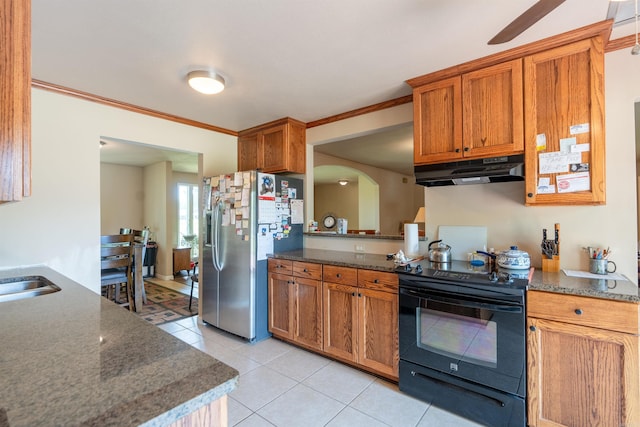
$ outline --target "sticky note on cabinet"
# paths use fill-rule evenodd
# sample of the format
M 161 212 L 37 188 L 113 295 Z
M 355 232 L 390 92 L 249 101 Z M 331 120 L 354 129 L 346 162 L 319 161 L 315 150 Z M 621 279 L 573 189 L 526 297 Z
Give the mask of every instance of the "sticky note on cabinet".
M 538 134 L 536 137 L 536 147 L 537 151 L 542 151 L 546 150 L 546 135 L 544 134 Z
M 582 123 L 584 124 L 579 124 L 570 126 L 570 134 L 573 135 L 587 133 L 590 131 L 590 127 L 589 123 Z

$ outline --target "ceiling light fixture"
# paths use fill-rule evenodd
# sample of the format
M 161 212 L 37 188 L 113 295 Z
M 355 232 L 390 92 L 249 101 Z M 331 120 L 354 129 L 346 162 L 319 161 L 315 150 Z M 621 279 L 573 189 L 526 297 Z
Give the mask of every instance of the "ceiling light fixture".
M 345 179 L 339 179 L 338 182 L 341 186 L 343 186 L 347 185 L 349 181 Z
M 631 52 L 632 55 L 639 55 L 640 53 L 640 44 L 638 40 L 638 18 L 639 20 L 638 13 L 638 0 L 635 0 L 635 40 L 635 44 L 632 49 Z
M 225 82 L 224 78 L 215 72 L 203 70 L 188 72 L 187 78 L 189 85 L 195 90 L 204 94 L 216 94 L 222 92 L 225 87 Z

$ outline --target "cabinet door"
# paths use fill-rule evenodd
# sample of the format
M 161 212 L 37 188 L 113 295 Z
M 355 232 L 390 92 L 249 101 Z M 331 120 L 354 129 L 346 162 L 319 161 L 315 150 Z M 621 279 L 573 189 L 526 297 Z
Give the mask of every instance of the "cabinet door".
M 322 350 L 322 281 L 303 278 L 294 278 L 293 330 L 293 339 L 297 342 L 315 349 Z
M 524 151 L 522 68 L 522 60 L 518 59 L 468 73 L 462 76 L 463 116 L 463 157 L 480 157 L 516 154 Z
M 358 318 L 359 322 L 358 345 L 358 363 L 397 378 L 399 358 L 398 345 L 398 294 L 359 288 L 358 293 Z
M 31 43 L 31 2 L 26 0 L 0 1 L 0 28 L 2 28 L 2 65 L 0 65 L 0 116 L 0 184 L 0 203 L 7 201 L 18 201 L 31 194 Z
M 260 134 L 258 142 L 258 157 L 262 159 L 262 167 L 264 172 L 273 173 L 287 171 L 288 148 L 287 145 L 287 125 L 281 125 L 262 131 Z
M 262 167 L 258 160 L 258 135 L 256 132 L 255 134 L 239 136 L 238 139 L 238 171 L 244 171 L 258 169 Z
M 290 339 L 293 337 L 293 327 L 292 322 L 293 316 L 293 294 L 292 296 L 293 285 L 292 276 L 270 273 L 268 276 L 268 291 L 269 311 L 268 328 L 270 332 L 277 336 Z
M 532 426 L 586 426 L 590 425 L 625 426 L 640 425 L 640 386 L 638 364 L 638 336 L 535 318 L 528 318 L 529 329 L 527 342 L 528 362 L 528 424 Z
M 604 64 L 603 42 L 600 36 L 529 56 L 524 59 L 525 103 L 525 146 L 526 204 L 570 205 L 587 204 L 605 204 L 605 199 L 604 82 L 603 72 Z M 574 144 L 574 159 L 567 160 L 561 156 L 561 151 L 569 152 Z M 549 185 L 540 185 L 540 178 L 549 179 Z
M 461 76 L 451 78 L 418 87 L 413 90 L 414 118 L 414 164 L 425 164 L 458 159 L 462 157 L 462 117 Z
M 356 329 L 357 325 L 357 288 L 352 286 L 324 282 L 323 285 L 323 305 L 324 351 L 337 357 L 352 361 L 356 361 L 357 357 Z

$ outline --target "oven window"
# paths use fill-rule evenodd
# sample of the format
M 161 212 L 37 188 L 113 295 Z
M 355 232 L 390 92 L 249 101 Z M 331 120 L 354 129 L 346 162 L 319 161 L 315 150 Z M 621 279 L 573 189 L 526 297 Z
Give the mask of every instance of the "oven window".
M 497 368 L 497 323 L 491 320 L 492 313 L 484 310 L 474 309 L 467 309 L 450 305 L 430 302 L 428 307 L 416 307 L 417 333 L 417 339 L 418 347 L 444 356 L 479 365 L 492 368 Z

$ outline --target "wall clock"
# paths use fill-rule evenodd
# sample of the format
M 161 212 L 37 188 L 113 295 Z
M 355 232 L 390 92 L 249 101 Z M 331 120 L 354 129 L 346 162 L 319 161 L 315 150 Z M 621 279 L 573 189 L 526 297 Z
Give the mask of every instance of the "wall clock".
M 323 217 L 322 223 L 325 229 L 331 229 L 335 227 L 336 225 L 336 219 L 334 215 L 332 214 L 328 214 Z

